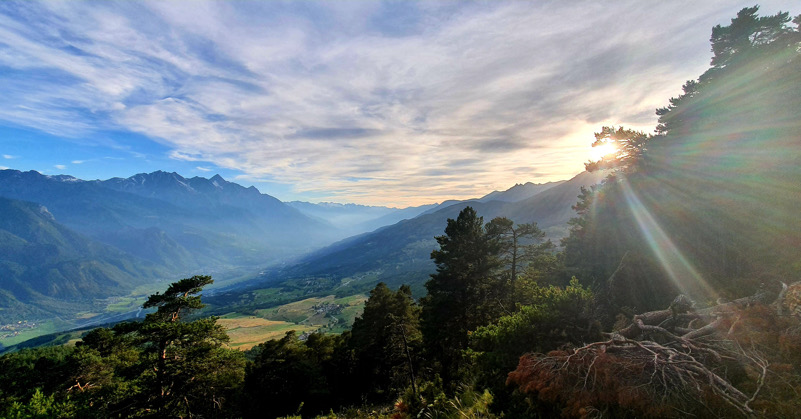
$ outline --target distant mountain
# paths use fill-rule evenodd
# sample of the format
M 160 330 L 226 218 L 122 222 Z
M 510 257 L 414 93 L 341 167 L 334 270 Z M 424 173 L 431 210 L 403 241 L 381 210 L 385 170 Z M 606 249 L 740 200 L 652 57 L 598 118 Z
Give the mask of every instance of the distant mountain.
M 369 206 L 354 204 L 344 204 L 325 202 L 318 204 L 299 201 L 291 201 L 286 204 L 297 209 L 306 215 L 325 222 L 342 232 L 342 238 L 368 232 L 384 226 L 394 224 L 401 220 L 412 218 L 433 207 L 437 204 L 405 208 L 401 209 L 379 206 Z
M 404 283 L 410 284 L 419 291 L 435 268 L 429 254 L 438 246 L 434 237 L 443 234 L 447 218 L 456 218 L 464 206 L 473 206 L 486 222 L 497 216 L 506 216 L 518 223 L 537 222 L 541 228 L 550 233 L 550 237 L 557 240 L 567 234 L 566 222 L 576 215 L 571 207 L 577 202 L 581 187 L 599 183 L 604 177 L 604 173 L 590 173 L 584 172 L 567 181 L 559 183 L 527 199 L 515 202 L 506 202 L 495 200 L 484 202 L 478 200 L 458 202 L 449 206 L 371 232 L 347 239 L 312 253 L 293 264 L 267 271 L 260 277 L 238 286 L 239 291 L 231 290 L 225 295 L 218 296 L 217 304 L 226 301 L 241 301 L 247 290 L 269 287 L 280 287 L 284 293 L 307 294 L 323 292 L 333 292 L 344 294 L 368 291 L 380 280 L 394 287 Z
M 385 226 L 391 225 L 403 220 L 415 218 L 429 210 L 438 206 L 438 204 L 430 204 L 413 207 L 409 207 L 397 210 L 384 216 L 371 220 L 366 221 L 358 225 L 362 232 L 369 232 Z
M 479 199 L 480 202 L 496 201 L 511 202 L 518 202 L 532 197 L 539 193 L 561 184 L 566 181 L 556 181 L 539 184 L 535 184 L 531 182 L 528 182 L 524 184 L 517 184 L 509 189 L 504 191 L 494 191 Z
M 0 196 L 40 203 L 46 206 L 63 225 L 129 253 L 177 271 L 194 271 L 200 269 L 217 272 L 230 266 L 264 265 L 290 255 L 296 255 L 331 242 L 337 238 L 335 230 L 324 223 L 309 217 L 252 187 L 248 188 L 226 181 L 219 176 L 208 179 L 197 177 L 186 179 L 176 173 L 157 172 L 136 175 L 126 179 L 116 178 L 103 181 L 85 181 L 69 176 L 46 176 L 33 171 L 2 170 L 0 174 Z
M 368 220 L 379 218 L 397 211 L 397 208 L 392 208 L 380 206 L 369 206 L 354 204 L 345 204 L 326 202 L 318 203 L 314 203 L 299 201 L 291 201 L 286 204 L 298 210 L 308 216 L 324 221 L 334 227 L 341 229 L 349 230 L 362 223 Z
M 4 198 L 0 199 L 0 288 L 0 323 L 74 313 L 79 310 L 88 311 L 93 299 L 124 294 L 163 275 L 164 271 L 150 263 L 77 233 L 57 222 L 47 208 L 39 204 Z
M 494 191 L 480 198 L 461 201 L 459 200 L 448 200 L 436 205 L 432 206 L 424 211 L 423 214 L 433 213 L 442 209 L 464 202 L 472 201 L 485 202 L 495 201 L 508 202 L 518 202 L 532 197 L 539 193 L 565 182 L 567 181 L 557 181 L 541 184 L 536 184 L 529 182 L 522 184 L 517 184 L 510 188 L 504 191 Z

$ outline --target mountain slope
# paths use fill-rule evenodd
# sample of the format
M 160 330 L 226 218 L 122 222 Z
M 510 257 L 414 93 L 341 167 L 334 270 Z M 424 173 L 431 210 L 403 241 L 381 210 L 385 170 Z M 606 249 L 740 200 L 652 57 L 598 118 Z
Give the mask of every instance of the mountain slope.
M 186 179 L 175 173 L 156 172 L 136 175 L 126 179 L 115 178 L 105 181 L 84 181 L 68 176 L 47 176 L 31 171 L 2 170 L 0 174 L 0 196 L 40 203 L 48 207 L 61 223 L 79 232 L 155 263 L 165 265 L 176 271 L 192 271 L 203 268 L 222 269 L 233 266 L 266 264 L 289 255 L 295 255 L 333 241 L 335 237 L 332 229 L 271 197 L 260 193 L 254 188 L 245 188 L 216 176 L 211 179 L 197 178 Z
M 477 200 L 483 202 L 493 201 L 514 202 L 521 201 L 532 197 L 539 193 L 565 182 L 566 181 L 557 181 L 555 182 L 549 182 L 542 184 L 535 184 L 531 182 L 528 182 L 524 184 L 518 184 L 504 191 L 494 191 Z
M 241 298 L 242 290 L 268 287 L 280 287 L 282 293 L 302 295 L 320 292 L 334 292 L 342 295 L 366 291 L 380 281 L 394 287 L 406 282 L 419 290 L 434 270 L 434 266 L 430 259 L 430 253 L 437 245 L 434 236 L 442 235 L 448 218 L 456 218 L 461 210 L 468 205 L 476 209 L 486 222 L 497 216 L 506 216 L 518 223 L 537 222 L 542 229 L 556 233 L 556 240 L 566 232 L 565 223 L 575 215 L 571 208 L 575 203 L 581 187 L 597 183 L 604 178 L 603 174 L 585 172 L 568 181 L 564 182 L 523 201 L 513 202 L 489 201 L 465 201 L 365 234 L 347 239 L 315 252 L 291 265 L 268 271 L 261 277 L 239 286 L 240 291 L 232 291 L 226 296 L 218 296 L 216 304 Z
M 316 204 L 302 201 L 293 201 L 286 203 L 307 215 L 327 223 L 340 231 L 342 238 L 372 231 L 383 226 L 394 224 L 402 220 L 413 218 L 429 209 L 434 208 L 436 204 L 404 208 L 400 209 L 378 206 L 367 206 L 355 204 L 320 203 Z
M 6 310 L 0 310 L 0 321 L 30 318 L 23 316 L 33 314 L 41 316 L 67 313 L 82 308 L 86 310 L 87 300 L 125 294 L 137 286 L 150 282 L 161 275 L 163 271 L 146 262 L 79 234 L 58 223 L 46 208 L 38 204 L 4 198 L 0 198 L 0 256 L 0 290 L 0 305 Z

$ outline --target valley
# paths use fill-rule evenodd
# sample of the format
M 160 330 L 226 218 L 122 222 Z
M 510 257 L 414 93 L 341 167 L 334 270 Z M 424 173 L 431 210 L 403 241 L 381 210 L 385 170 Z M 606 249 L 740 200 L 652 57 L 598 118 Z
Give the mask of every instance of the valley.
M 408 282 L 418 295 L 433 268 L 429 255 L 446 218 L 453 217 L 466 205 L 474 205 L 489 216 L 514 215 L 522 222 L 539 222 L 555 242 L 563 236 L 579 189 L 601 181 L 602 174 L 583 174 L 569 181 L 541 184 L 518 184 L 506 191 L 496 191 L 476 200 L 419 206 L 402 209 L 339 204 L 283 203 L 252 188 L 245 188 L 217 176 L 187 179 L 175 173 L 157 172 L 101 181 L 87 181 L 68 176 L 46 176 L 38 173 L 1 170 L 0 175 L 0 212 L 7 224 L 0 225 L 0 234 L 6 234 L 0 267 L 6 273 L 0 295 L 0 318 L 11 324 L 34 324 L 38 325 L 0 336 L 0 344 L 11 347 L 25 340 L 71 328 L 83 328 L 142 316 L 141 303 L 169 282 L 192 271 L 214 276 L 216 283 L 207 290 L 208 313 L 219 315 L 238 331 L 233 336 L 277 336 L 275 330 L 342 332 L 350 326 L 359 309 L 348 308 L 343 317 L 310 316 L 308 322 L 257 315 L 267 321 L 289 321 L 244 328 L 232 325 L 231 316 L 245 316 L 316 299 L 358 298 L 382 281 L 394 286 Z
M 545 418 L 792 418 L 801 412 L 801 19 L 797 3 L 770 0 L 763 7 L 738 1 L 626 3 L 505 1 L 481 2 L 157 2 L 0 1 L 0 356 L 0 418 L 458 419 Z

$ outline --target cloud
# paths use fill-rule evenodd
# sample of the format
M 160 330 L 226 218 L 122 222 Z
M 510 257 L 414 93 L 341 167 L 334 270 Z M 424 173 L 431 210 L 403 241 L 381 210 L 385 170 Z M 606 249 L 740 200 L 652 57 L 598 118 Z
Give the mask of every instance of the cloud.
M 17 156 L 7 154 L 3 154 L 2 157 L 5 159 L 14 159 L 19 157 Z
M 209 172 L 213 170 L 213 169 L 205 167 L 199 166 L 197 166 L 196 169 L 205 172 Z
M 71 162 L 72 164 L 76 164 L 77 165 L 82 164 L 86 162 L 86 160 L 72 160 Z
M 54 2 L 28 3 L 4 2 L 0 7 L 0 64 L 10 69 L 1 75 L 0 119 L 83 142 L 102 130 L 119 130 L 144 134 L 166 146 L 172 159 L 209 163 L 243 173 L 242 178 L 294 185 L 296 194 L 308 193 L 329 200 L 405 205 L 480 194 L 519 182 L 564 179 L 582 170 L 594 132 L 606 123 L 650 131 L 656 123 L 653 111 L 679 92 L 683 81 L 697 77 L 708 66 L 710 27 L 728 22 L 742 6 L 726 1 L 644 3 L 632 0 L 611 3 L 575 2 L 406 3 L 402 8 L 391 2 L 294 3 L 290 2 L 141 2 L 112 3 Z M 775 6 L 763 4 L 763 13 L 775 13 Z
M 0 166 L 0 170 L 9 170 L 9 167 L 4 166 Z
M 61 170 L 67 169 L 65 168 L 68 166 L 61 164 L 58 164 L 54 165 L 55 168 Z

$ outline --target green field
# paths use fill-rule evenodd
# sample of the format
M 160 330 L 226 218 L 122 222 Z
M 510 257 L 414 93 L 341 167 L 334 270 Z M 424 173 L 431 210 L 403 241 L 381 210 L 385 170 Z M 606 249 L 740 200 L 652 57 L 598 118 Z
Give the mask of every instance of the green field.
M 255 314 L 260 317 L 271 320 L 288 322 L 302 325 L 322 327 L 338 325 L 345 330 L 351 327 L 355 318 L 362 313 L 366 296 L 361 294 L 340 298 L 332 296 L 310 298 L 267 309 L 255 310 Z
M 356 317 L 361 316 L 367 296 L 361 294 L 338 298 L 333 295 L 305 299 L 266 309 L 258 309 L 246 314 L 234 312 L 220 316 L 218 321 L 226 330 L 231 339 L 229 347 L 246 350 L 264 341 L 281 338 L 288 330 L 294 330 L 299 334 L 316 332 L 338 334 L 350 329 Z M 33 338 L 53 334 L 70 326 L 66 321 L 46 321 L 19 325 L 9 325 L 10 330 L 0 332 L 0 344 L 6 348 Z M 123 297 L 114 297 L 104 300 L 97 311 L 88 311 L 75 315 L 79 319 L 88 319 L 98 315 L 98 311 L 109 313 L 121 313 L 137 310 L 146 298 L 140 295 L 130 295 Z M 289 297 L 278 289 L 266 289 L 253 292 L 258 298 L 268 300 L 278 296 Z M 58 339 L 48 340 L 48 343 L 74 343 L 81 335 L 59 334 Z
M 25 326 L 19 324 L 11 330 L 4 330 L 0 331 L 0 344 L 6 347 L 18 344 L 27 340 L 59 331 L 64 329 L 66 324 L 57 320 L 49 320 L 40 322 L 32 322 Z

